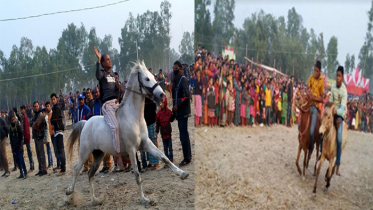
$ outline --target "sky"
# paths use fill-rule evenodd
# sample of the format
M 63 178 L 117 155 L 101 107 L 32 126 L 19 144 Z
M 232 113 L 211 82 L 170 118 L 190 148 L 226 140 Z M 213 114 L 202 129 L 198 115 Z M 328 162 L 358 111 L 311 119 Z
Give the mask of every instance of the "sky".
M 259 13 L 262 8 L 265 13 L 274 15 L 275 17 L 284 16 L 286 21 L 288 11 L 293 7 L 302 17 L 303 21 L 303 25 L 309 32 L 312 27 L 317 35 L 322 32 L 324 35 L 324 41 L 325 51 L 327 48 L 327 44 L 332 36 L 336 36 L 338 40 L 338 55 L 337 59 L 342 66 L 344 64 L 347 53 L 354 54 L 356 59 L 355 64 L 359 61 L 357 60 L 360 49 L 364 43 L 365 37 L 367 31 L 368 17 L 367 13 L 371 7 L 372 1 L 366 0 L 330 0 L 326 1 L 316 0 L 312 1 L 300 0 L 287 0 L 283 1 L 277 0 L 236 0 L 235 9 L 235 18 L 234 23 L 236 27 L 242 28 L 245 19 L 255 13 Z M 210 7 L 210 8 L 213 13 L 213 7 Z
M 131 0 L 115 5 L 96 9 L 41 17 L 22 20 L 4 22 L 0 22 L 0 48 L 8 59 L 14 44 L 19 46 L 22 36 L 32 40 L 33 46 L 45 46 L 48 50 L 57 47 L 58 40 L 61 36 L 64 29 L 66 29 L 68 24 L 73 23 L 79 27 L 82 22 L 88 32 L 92 27 L 96 28 L 97 36 L 103 39 L 105 34 L 111 34 L 113 38 L 113 47 L 119 50 L 118 38 L 120 37 L 121 30 L 124 26 L 130 12 L 136 17 L 138 14 L 142 14 L 148 10 L 153 11 L 160 11 L 160 5 L 163 0 Z M 2 11 L 0 14 L 0 19 L 14 18 L 68 10 L 79 9 L 103 5 L 120 1 L 118 0 L 108 0 L 104 1 L 90 0 L 76 0 L 52 1 L 44 0 L 32 1 L 20 0 L 18 1 L 10 1 L 2 5 Z M 183 32 L 194 32 L 194 0 L 170 0 L 172 17 L 170 24 L 172 36 L 170 46 L 179 52 L 178 47 L 182 39 Z

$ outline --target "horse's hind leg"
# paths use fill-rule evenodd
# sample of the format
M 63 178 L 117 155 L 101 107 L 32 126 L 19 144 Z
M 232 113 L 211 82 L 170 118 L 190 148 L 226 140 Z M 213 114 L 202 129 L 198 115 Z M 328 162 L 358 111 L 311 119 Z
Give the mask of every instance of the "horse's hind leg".
M 101 163 L 105 153 L 104 153 L 100 150 L 94 150 L 93 153 L 94 161 L 88 172 L 90 188 L 91 200 L 92 206 L 99 205 L 100 205 L 104 202 L 105 198 L 105 197 L 102 199 L 97 199 L 94 194 L 93 182 L 94 176 L 99 167 Z
M 301 175 L 302 175 L 301 169 L 299 165 L 299 160 L 301 152 L 301 148 L 302 150 L 301 145 L 299 145 L 298 150 L 297 158 L 296 161 L 296 165 L 300 176 Z
M 319 148 L 319 143 L 316 143 L 317 147 L 316 148 L 316 157 L 314 169 L 314 176 L 316 176 L 316 169 L 319 156 L 319 151 L 318 146 Z
M 141 203 L 145 205 L 145 208 L 149 203 L 149 199 L 144 196 L 142 188 L 142 183 L 140 175 L 138 168 L 136 157 L 136 152 L 134 149 L 130 151 L 127 151 L 130 157 L 131 162 L 133 169 L 134 174 L 139 188 L 141 200 Z
M 91 153 L 87 151 L 80 151 L 78 161 L 74 168 L 73 179 L 71 186 L 67 189 L 66 190 L 66 195 L 69 195 L 74 192 L 75 183 L 76 183 L 77 176 L 79 173 L 79 172 L 83 166 L 84 162 L 88 159 Z
M 186 179 L 189 175 L 189 174 L 180 169 L 176 166 L 153 144 L 149 138 L 145 140 L 142 140 L 144 145 L 143 148 L 146 151 L 150 153 L 158 159 L 162 161 L 169 167 L 170 167 L 173 172 L 179 175 L 182 180 Z

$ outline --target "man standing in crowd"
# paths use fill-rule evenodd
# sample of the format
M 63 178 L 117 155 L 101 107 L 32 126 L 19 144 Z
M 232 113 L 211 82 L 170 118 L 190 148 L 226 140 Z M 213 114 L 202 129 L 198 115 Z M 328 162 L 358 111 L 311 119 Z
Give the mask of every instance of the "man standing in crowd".
M 78 98 L 78 103 L 79 101 L 78 107 L 76 110 L 76 114 L 75 123 L 77 123 L 80 121 L 84 120 L 88 120 L 91 113 L 91 111 L 90 109 L 84 102 L 85 97 L 81 94 L 80 94 Z M 84 164 L 84 171 L 83 169 L 82 173 L 87 173 L 89 169 L 93 162 L 93 155 L 91 154 L 89 158 Z
M 57 97 L 55 93 L 51 93 L 51 101 L 53 105 L 51 121 L 52 127 L 53 125 L 54 136 L 57 147 L 58 154 L 58 158 L 60 162 L 60 165 L 61 169 L 58 175 L 61 176 L 65 174 L 66 170 L 66 160 L 64 147 L 63 136 L 63 132 L 65 128 L 63 123 L 62 120 L 63 119 L 60 104 L 57 103 Z M 57 172 L 58 168 L 54 171 Z
M 86 98 L 85 103 L 90 109 L 91 110 L 93 110 L 94 101 L 92 93 L 90 88 L 87 88 L 86 94 Z M 93 115 L 91 113 L 91 115 L 89 117 Z
M 15 157 L 15 160 L 20 170 L 20 175 L 17 179 L 26 179 L 27 177 L 27 172 L 24 160 L 23 153 L 23 137 L 22 126 L 16 121 L 16 117 L 15 112 L 14 112 L 10 114 L 10 121 L 11 123 L 9 136 L 12 149 L 13 152 Z
M 23 104 L 21 107 L 21 112 L 23 116 L 22 124 L 24 139 L 24 144 L 26 145 L 28 157 L 30 165 L 30 169 L 29 173 L 32 173 L 34 169 L 34 164 L 31 147 L 30 144 L 30 132 L 29 119 L 27 116 L 26 112 L 26 108 Z
M 45 143 L 47 149 L 48 163 L 48 169 L 53 167 L 53 158 L 51 149 L 51 145 L 50 143 L 51 141 L 53 145 L 53 138 L 50 136 L 54 136 L 53 125 L 52 127 L 51 121 L 52 113 L 52 109 L 51 105 L 49 101 L 48 100 L 45 104 L 46 108 L 45 107 L 46 112 L 45 112 L 48 117 L 47 116 L 48 121 L 46 122 L 47 124 L 48 132 L 45 133 L 49 135 L 48 136 L 44 138 L 48 140 Z
M 42 176 L 47 174 L 45 154 L 43 141 L 45 129 L 46 124 L 44 116 L 41 111 L 39 104 L 36 100 L 33 104 L 35 114 L 31 123 L 30 122 L 32 129 L 32 134 L 35 144 L 35 150 L 36 150 L 39 167 L 39 172 L 34 176 Z
M 147 126 L 148 132 L 148 136 L 155 146 L 158 148 L 158 144 L 157 137 L 155 132 L 156 120 L 155 122 L 156 116 L 156 107 L 157 109 L 155 102 L 145 97 L 144 115 Z M 159 160 L 151 154 L 147 152 L 148 161 L 149 159 L 150 168 L 151 170 L 155 170 L 159 168 Z M 145 171 L 146 169 L 146 163 L 145 154 L 142 153 L 142 165 L 144 169 Z
M 162 69 L 160 69 L 159 72 L 158 78 L 158 82 L 160 86 L 163 90 L 164 92 L 165 88 L 165 81 Z
M 73 95 L 72 91 L 71 93 L 70 91 L 69 104 L 70 108 L 69 112 L 69 116 L 72 121 L 72 125 L 74 121 L 74 113 L 75 101 Z
M 324 82 L 321 76 L 321 63 L 320 61 L 316 61 L 314 74 L 309 78 L 308 85 L 308 96 L 311 101 L 311 118 L 310 133 L 310 137 L 309 152 L 312 152 L 314 144 L 313 143 L 313 139 L 315 131 L 317 116 L 320 113 L 319 106 L 322 102 L 323 104 L 324 86 Z
M 6 146 L 6 142 L 8 137 L 9 131 L 8 124 L 7 126 L 6 122 L 2 116 L 0 119 L 0 160 L 1 166 L 4 170 L 5 171 L 2 177 L 8 177 L 10 174 L 8 161 L 7 157 Z
M 100 93 L 98 87 L 94 88 L 93 93 L 95 99 L 94 100 L 93 106 L 91 112 L 93 116 L 102 116 L 101 107 L 102 109 L 102 104 L 100 98 Z M 103 167 L 101 171 L 98 173 L 108 173 L 109 171 L 112 167 L 111 157 L 109 154 L 105 154 L 102 163 L 103 161 Z
M 176 61 L 173 67 L 173 75 L 174 75 L 172 91 L 173 104 L 173 108 L 172 110 L 175 115 L 178 122 L 179 131 L 180 135 L 180 139 L 182 146 L 184 159 L 182 161 L 179 165 L 180 167 L 191 164 L 192 157 L 191 148 L 188 130 L 188 116 L 189 118 L 191 113 L 190 102 L 190 92 L 188 88 L 187 79 L 183 75 L 182 66 L 180 62 Z
M 291 77 L 288 83 L 287 90 L 288 99 L 287 104 L 287 111 L 286 115 L 287 121 L 286 123 L 287 127 L 291 127 L 290 120 L 292 116 L 292 104 L 293 92 L 294 80 L 294 76 L 291 76 Z

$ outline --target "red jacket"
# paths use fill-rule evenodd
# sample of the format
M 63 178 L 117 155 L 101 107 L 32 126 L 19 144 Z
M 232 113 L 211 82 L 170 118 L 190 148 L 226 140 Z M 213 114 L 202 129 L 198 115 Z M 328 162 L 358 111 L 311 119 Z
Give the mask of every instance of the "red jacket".
M 175 118 L 175 116 L 167 106 L 167 98 L 164 98 L 164 108 L 158 111 L 156 115 L 156 133 L 158 134 L 160 129 L 161 133 L 162 139 L 167 139 L 171 137 L 172 129 L 170 122 L 173 122 Z
M 26 114 L 23 117 L 22 125 L 24 138 L 24 142 L 26 143 L 30 143 L 30 131 L 29 120 Z

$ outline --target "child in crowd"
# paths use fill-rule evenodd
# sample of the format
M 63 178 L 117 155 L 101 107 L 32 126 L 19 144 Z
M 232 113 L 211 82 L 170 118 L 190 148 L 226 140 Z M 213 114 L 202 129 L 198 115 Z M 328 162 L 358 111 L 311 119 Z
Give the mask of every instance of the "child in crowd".
M 215 90 L 213 85 L 213 81 L 212 76 L 209 80 L 209 85 L 207 89 L 207 93 L 208 111 L 208 123 L 211 128 L 214 125 L 215 113 L 216 98 L 215 97 Z

